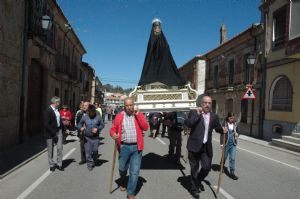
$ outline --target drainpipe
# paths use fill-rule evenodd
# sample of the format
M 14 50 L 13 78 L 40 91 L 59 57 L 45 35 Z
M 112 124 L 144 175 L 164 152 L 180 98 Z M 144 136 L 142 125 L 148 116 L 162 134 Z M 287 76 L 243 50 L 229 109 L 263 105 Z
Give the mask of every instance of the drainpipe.
M 19 117 L 19 127 L 18 138 L 18 142 L 21 143 L 24 141 L 24 125 L 25 99 L 25 75 L 27 59 L 28 38 L 28 31 L 27 33 L 28 27 L 28 1 L 26 0 L 24 2 L 24 9 L 25 7 L 24 14 L 24 19 L 23 36 L 22 59 L 21 78 L 21 85 L 20 98 Z

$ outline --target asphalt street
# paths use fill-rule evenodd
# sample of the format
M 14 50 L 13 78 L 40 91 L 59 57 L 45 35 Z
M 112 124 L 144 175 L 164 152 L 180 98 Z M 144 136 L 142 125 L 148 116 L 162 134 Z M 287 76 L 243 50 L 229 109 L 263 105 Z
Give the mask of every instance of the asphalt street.
M 93 199 L 99 198 L 106 199 L 115 199 L 126 198 L 126 193 L 119 190 L 116 181 L 118 178 L 118 162 L 116 165 L 113 187 L 113 193 L 109 193 L 109 184 L 112 165 L 114 142 L 109 136 L 109 131 L 111 123 L 107 122 L 105 128 L 101 134 L 101 144 L 99 148 L 100 156 L 96 166 L 93 171 L 88 171 L 86 165 L 78 165 L 80 158 L 79 142 L 76 136 L 69 136 L 68 141 L 63 150 L 65 171 L 56 170 L 53 173 L 49 171 L 46 152 L 35 159 L 4 178 L 0 182 L 0 199 L 26 198 L 31 199 L 55 199 L 59 198 L 76 199 L 88 198 Z M 221 189 L 219 194 L 216 193 L 216 187 L 219 174 L 220 150 L 218 134 L 214 134 L 213 142 L 214 146 L 213 168 L 209 175 L 203 183 L 204 191 L 201 192 L 200 197 L 210 199 L 216 198 L 239 199 L 300 199 L 300 155 L 278 150 L 239 139 L 237 155 L 237 169 L 236 173 L 240 178 L 236 181 L 230 179 L 226 174 L 222 175 Z M 185 157 L 181 159 L 182 166 L 177 165 L 167 159 L 168 147 L 169 142 L 168 138 L 161 138 L 160 135 L 155 139 L 149 137 L 149 132 L 145 133 L 145 146 L 139 180 L 137 198 L 146 199 L 173 199 L 192 198 L 188 190 L 190 186 L 189 184 L 190 170 L 189 165 L 184 162 Z M 183 143 L 183 155 L 185 156 L 186 138 L 184 136 Z

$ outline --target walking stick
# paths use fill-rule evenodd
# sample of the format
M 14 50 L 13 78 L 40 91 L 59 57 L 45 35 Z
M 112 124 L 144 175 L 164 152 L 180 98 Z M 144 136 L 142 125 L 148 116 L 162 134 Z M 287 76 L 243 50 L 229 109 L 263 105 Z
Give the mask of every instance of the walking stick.
M 112 186 L 114 175 L 115 164 L 117 149 L 117 142 L 115 141 L 114 147 L 113 158 L 112 167 L 111 174 L 110 183 L 110 187 L 109 192 L 112 193 Z
M 222 151 L 221 160 L 220 171 L 218 180 L 217 189 L 217 195 L 219 192 L 221 181 L 223 170 L 224 162 L 224 158 L 225 142 L 225 134 L 223 134 L 223 141 L 222 145 L 223 143 Z
M 184 132 L 186 136 L 186 148 L 185 153 L 186 151 L 184 159 L 186 164 L 188 163 L 188 153 L 187 146 L 189 135 L 189 128 L 185 127 Z

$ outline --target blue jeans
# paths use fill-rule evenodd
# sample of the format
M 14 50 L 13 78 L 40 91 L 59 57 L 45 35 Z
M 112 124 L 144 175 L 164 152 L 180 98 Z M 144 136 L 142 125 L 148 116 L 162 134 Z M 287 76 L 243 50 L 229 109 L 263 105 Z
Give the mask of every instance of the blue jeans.
M 234 172 L 235 170 L 235 166 L 236 150 L 236 145 L 229 143 L 228 143 L 225 148 L 224 163 L 225 163 L 228 156 L 229 154 L 229 163 L 230 171 Z
M 129 179 L 127 187 L 127 195 L 135 195 L 135 192 L 139 175 L 142 157 L 142 151 L 138 151 L 137 145 L 123 145 L 123 143 L 120 147 L 119 162 L 119 170 L 121 181 L 121 185 L 124 186 L 126 176 L 128 168 L 129 168 Z

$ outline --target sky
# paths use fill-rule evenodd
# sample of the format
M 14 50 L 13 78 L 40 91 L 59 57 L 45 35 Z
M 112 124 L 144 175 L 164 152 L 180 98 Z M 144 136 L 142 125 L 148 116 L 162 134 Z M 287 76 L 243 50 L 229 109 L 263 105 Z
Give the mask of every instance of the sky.
M 219 46 L 220 38 L 220 27 L 223 22 L 227 29 L 227 38 L 230 39 L 243 31 L 249 27 L 254 23 L 260 22 L 260 12 L 259 10 L 260 0 L 56 0 L 79 38 L 84 46 L 87 52 L 83 57 L 83 61 L 90 63 L 94 68 L 97 75 L 103 84 L 119 85 L 125 88 L 133 88 L 139 81 L 144 62 L 148 42 L 152 26 L 151 21 L 155 18 L 159 18 L 162 22 L 162 30 L 169 44 L 173 57 L 178 68 L 190 60 L 197 55 L 203 54 Z

